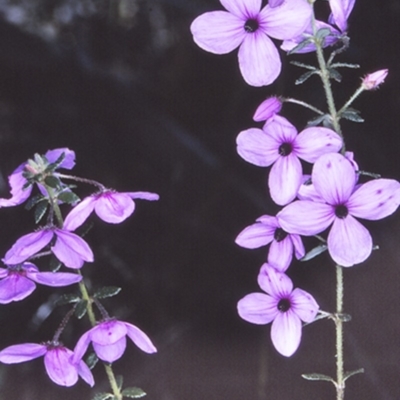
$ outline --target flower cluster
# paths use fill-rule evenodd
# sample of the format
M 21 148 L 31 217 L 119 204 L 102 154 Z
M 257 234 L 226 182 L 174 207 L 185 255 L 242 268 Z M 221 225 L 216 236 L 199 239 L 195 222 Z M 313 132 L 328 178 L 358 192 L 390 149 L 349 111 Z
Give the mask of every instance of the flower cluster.
M 78 283 L 82 295 L 66 295 L 66 300 L 59 303 L 73 305 L 51 341 L 42 344 L 28 343 L 9 346 L 0 351 L 0 362 L 7 364 L 20 363 L 44 356 L 45 369 L 52 381 L 61 386 L 73 386 L 77 381 L 79 376 L 91 386 L 95 385 L 91 371 L 82 359 L 90 343 L 99 359 L 111 363 L 119 359 L 125 351 L 127 335 L 142 351 L 154 354 L 157 350 L 147 335 L 134 325 L 111 318 L 100 303 L 101 298 L 113 296 L 119 292 L 120 288 L 108 287 L 102 288 L 89 297 L 81 270 L 85 263 L 94 263 L 94 254 L 89 245 L 76 231 L 87 219 L 93 211 L 105 222 L 114 224 L 124 222 L 135 210 L 135 199 L 158 200 L 158 194 L 147 192 L 118 192 L 106 188 L 98 182 L 61 173 L 61 169 L 71 170 L 75 164 L 75 153 L 66 147 L 47 151 L 43 156 L 36 154 L 33 158 L 22 164 L 8 177 L 11 190 L 11 197 L 7 199 L 0 199 L 0 207 L 16 206 L 27 201 L 26 209 L 35 208 L 35 219 L 38 224 L 47 215 L 45 224 L 17 239 L 2 259 L 5 266 L 0 269 L 0 303 L 5 304 L 15 301 L 22 301 L 32 293 L 38 284 L 54 287 L 62 287 Z M 69 319 L 74 312 L 80 319 L 87 312 L 93 327 L 81 336 L 72 352 L 58 340 Z M 87 183 L 96 186 L 96 191 L 81 201 L 73 191 L 75 187 L 64 182 L 68 180 Z M 48 270 L 40 270 L 33 260 L 43 261 L 47 256 L 51 256 L 53 266 Z M 94 318 L 92 303 L 98 306 L 101 316 L 97 322 Z M 60 209 L 66 205 L 74 206 L 64 218 Z M 62 272 L 58 270 L 64 265 L 71 272 Z M 33 195 L 33 189 L 37 185 L 38 193 Z

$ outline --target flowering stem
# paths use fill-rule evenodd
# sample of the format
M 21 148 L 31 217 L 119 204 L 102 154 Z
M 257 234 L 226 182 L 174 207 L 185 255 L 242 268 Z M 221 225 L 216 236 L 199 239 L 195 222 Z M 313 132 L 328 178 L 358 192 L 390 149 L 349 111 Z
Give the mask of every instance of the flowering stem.
M 345 387 L 344 376 L 344 370 L 343 347 L 343 319 L 340 317 L 343 312 L 343 268 L 337 264 L 336 269 L 336 316 L 335 320 L 336 330 L 336 365 L 337 373 L 336 382 L 337 400 L 344 400 L 344 391 Z
M 284 101 L 300 105 L 311 110 L 320 115 L 324 115 L 324 112 L 313 106 L 307 103 L 297 99 L 291 98 L 285 98 Z
M 365 89 L 363 86 L 360 86 L 349 99 L 342 107 L 338 112 L 339 117 L 343 112 L 347 110 L 347 109 L 354 101 Z
M 79 182 L 86 183 L 97 187 L 102 191 L 103 191 L 107 188 L 104 185 L 99 182 L 96 181 L 91 179 L 83 178 L 71 175 L 66 175 L 58 173 L 57 172 L 57 177 L 65 179 L 73 180 Z

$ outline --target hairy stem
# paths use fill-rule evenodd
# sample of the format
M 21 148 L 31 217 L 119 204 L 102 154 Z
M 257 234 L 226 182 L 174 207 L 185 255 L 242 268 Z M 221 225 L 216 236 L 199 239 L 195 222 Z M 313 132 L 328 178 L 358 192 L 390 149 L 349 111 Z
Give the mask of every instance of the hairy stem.
M 337 318 L 335 319 L 336 331 L 336 369 L 337 373 L 336 382 L 337 400 L 343 400 L 344 398 L 345 381 L 344 380 L 344 368 L 343 345 L 343 321 L 341 317 L 340 317 L 343 312 L 343 294 L 344 290 L 343 285 L 343 268 L 337 264 L 336 269 L 336 310 Z

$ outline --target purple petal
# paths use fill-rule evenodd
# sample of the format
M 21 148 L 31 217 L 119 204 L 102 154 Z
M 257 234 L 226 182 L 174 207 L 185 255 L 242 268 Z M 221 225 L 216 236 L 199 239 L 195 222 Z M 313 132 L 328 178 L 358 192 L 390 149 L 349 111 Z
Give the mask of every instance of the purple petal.
M 397 181 L 389 179 L 375 179 L 364 184 L 352 194 L 349 200 L 346 204 L 350 214 L 356 217 L 372 220 L 378 220 L 390 215 L 395 212 L 399 205 L 399 197 L 400 183 Z
M 274 320 L 278 313 L 277 300 L 268 295 L 261 293 L 252 293 L 247 295 L 239 301 L 237 307 L 239 316 L 243 319 L 251 323 L 258 324 L 267 324 Z
M 71 350 L 63 347 L 56 347 L 48 350 L 44 357 L 44 362 L 47 373 L 52 381 L 59 385 L 69 387 L 74 385 L 78 381 L 78 376 L 77 367 L 71 363 L 71 358 L 73 354 Z
M 190 28 L 195 42 L 199 47 L 209 52 L 217 54 L 225 54 L 230 52 L 239 46 L 245 38 L 246 34 L 244 27 L 244 20 L 228 12 L 222 11 L 215 11 L 202 14 L 193 21 Z
M 150 339 L 144 332 L 134 325 L 124 322 L 126 323 L 124 323 L 127 329 L 127 334 L 129 338 L 133 341 L 133 343 L 143 351 L 150 354 L 158 352 L 157 351 L 157 350 Z
M 292 153 L 287 156 L 283 156 L 279 157 L 272 167 L 269 175 L 268 184 L 272 200 L 279 205 L 285 205 L 294 200 L 302 182 L 302 167 L 299 160 L 295 154 Z
M 258 277 L 258 283 L 263 290 L 277 300 L 288 297 L 293 289 L 293 284 L 290 278 L 286 275 L 278 271 L 272 266 L 266 263 L 264 263 L 260 270 Z
M 238 245 L 245 248 L 254 249 L 269 244 L 273 240 L 276 227 L 271 225 L 259 222 L 245 228 L 244 230 L 240 232 L 235 241 Z M 275 218 L 276 217 L 270 217 Z
M 296 234 L 291 234 L 290 237 L 292 241 L 294 248 L 295 256 L 297 259 L 301 259 L 305 254 L 305 250 L 304 245 L 300 236 Z
M 333 260 L 339 265 L 345 267 L 349 267 L 362 262 L 368 258 L 372 250 L 372 238 L 367 229 L 349 214 L 343 219 L 336 218 L 330 231 L 327 242 L 329 252 Z
M 274 346 L 279 353 L 287 357 L 292 356 L 299 346 L 301 339 L 301 330 L 302 328 L 300 319 L 293 311 L 289 310 L 289 311 L 284 313 L 280 312 L 275 319 L 272 324 L 271 329 L 271 338 Z
M 30 295 L 34 291 L 36 287 L 35 283 L 23 276 L 17 272 L 10 272 L 9 276 L 0 281 L 0 304 L 7 304 L 13 301 L 20 301 L 24 299 Z
M 85 222 L 94 209 L 96 200 L 96 196 L 89 196 L 83 200 L 71 210 L 65 219 L 63 229 L 70 231 L 74 231 Z
M 289 236 L 286 236 L 284 239 L 278 242 L 277 240 L 272 241 L 268 254 L 268 264 L 272 266 L 279 271 L 283 272 L 287 270 L 292 260 L 293 252 L 293 244 Z
M 335 212 L 333 207 L 327 204 L 312 202 L 314 201 L 301 200 L 303 201 L 296 201 L 288 205 L 281 211 L 277 215 L 278 220 L 283 229 L 290 234 L 298 234 L 306 236 L 311 236 L 319 233 L 323 231 L 332 223 L 335 218 Z
M 91 341 L 91 334 L 92 332 L 96 327 L 88 331 L 83 334 L 80 338 L 76 344 L 73 352 L 74 354 L 72 358 L 72 363 L 74 364 L 78 364 L 82 358 L 86 351 Z
M 347 30 L 347 20 L 355 4 L 355 0 L 329 0 L 330 5 L 332 13 L 329 18 L 329 22 L 334 24 L 338 26 L 341 31 L 344 32 Z
M 262 0 L 220 0 L 221 4 L 225 7 L 226 10 L 240 18 L 245 19 L 245 20 L 249 18 L 256 17 L 260 10 L 262 4 Z
M 274 38 L 282 40 L 293 38 L 301 34 L 310 24 L 312 13 L 312 8 L 308 2 L 303 0 L 292 0 L 288 1 L 284 1 L 281 6 L 271 7 L 268 5 L 260 12 L 260 24 L 268 35 Z
M 151 201 L 155 201 L 159 200 L 160 196 L 158 194 L 150 192 L 126 192 L 125 194 L 129 195 L 132 199 L 141 199 Z
M 98 197 L 95 203 L 95 212 L 100 218 L 106 222 L 115 224 L 123 222 L 127 218 L 132 214 L 135 208 L 135 204 L 132 199 L 129 195 L 124 193 L 110 192 L 105 192 Z
M 92 387 L 94 386 L 94 378 L 88 366 L 81 360 L 78 364 L 77 366 L 77 370 L 80 377 L 88 384 Z
M 22 344 L 14 345 L 7 347 L 0 352 L 0 362 L 7 364 L 19 363 L 32 360 L 46 354 L 47 350 L 45 345 L 30 343 Z
M 322 156 L 314 163 L 312 174 L 312 181 L 316 190 L 324 199 L 328 204 L 335 205 L 339 205 L 345 203 L 351 195 L 354 189 L 356 182 L 356 174 L 350 161 L 342 155 L 335 153 L 330 153 Z
M 259 29 L 255 33 L 247 33 L 239 49 L 238 56 L 240 70 L 244 79 L 249 85 L 258 87 L 268 85 L 274 82 L 279 75 L 281 70 L 281 62 L 278 50 L 272 40 Z
M 317 191 L 311 181 L 311 176 L 305 175 L 303 175 L 303 183 L 300 187 L 297 196 L 300 200 L 308 200 L 321 203 L 325 203 L 325 201 Z
M 77 235 L 67 231 L 59 229 L 56 229 L 55 231 L 57 238 L 55 245 L 51 249 L 56 256 L 66 267 L 73 268 L 77 269 L 83 266 L 84 261 L 89 262 L 94 262 L 93 253 L 89 246 L 82 238 Z
M 292 291 L 290 300 L 291 304 L 291 308 L 296 315 L 303 321 L 309 323 L 314 320 L 319 309 L 319 306 L 315 300 L 314 297 L 302 289 L 297 288 Z
M 115 320 L 111 320 L 102 322 L 92 329 L 91 338 L 92 341 L 101 345 L 107 345 L 115 343 L 127 334 L 127 329 L 124 322 L 119 321 Z
M 27 182 L 26 178 L 23 177 L 23 169 L 26 164 L 21 164 L 8 178 L 11 189 L 11 198 L 7 199 L 0 199 L 0 207 L 10 207 L 15 206 L 21 204 L 27 200 L 30 195 L 32 191 L 32 185 L 31 185 L 24 189 L 24 186 Z
M 60 165 L 59 168 L 71 169 L 75 166 L 75 152 L 67 148 L 60 148 L 56 149 L 50 150 L 46 152 L 45 156 L 50 163 L 56 162 L 59 157 L 60 157 L 63 152 L 65 157 L 64 159 Z
M 74 273 L 54 272 L 33 272 L 31 273 L 27 273 L 27 277 L 37 283 L 48 286 L 57 287 L 61 287 L 70 285 L 82 281 L 82 276 Z
M 281 111 L 282 107 L 282 101 L 277 97 L 273 96 L 268 98 L 261 103 L 256 110 L 253 117 L 253 120 L 258 122 L 262 121 L 266 121 Z
M 315 163 L 320 156 L 329 153 L 335 153 L 339 151 L 343 145 L 343 141 L 337 133 L 330 129 L 322 127 L 310 127 L 299 133 L 294 142 L 294 151 L 297 156 L 310 163 Z
M 9 269 L 7 268 L 0 268 L 0 278 L 4 278 L 8 276 L 9 272 Z
M 263 128 L 263 129 L 266 134 L 274 139 L 274 145 L 277 153 L 279 150 L 279 146 L 285 143 L 292 144 L 296 138 L 298 133 L 296 128 L 285 118 L 279 115 L 276 115 L 267 120 Z
M 93 347 L 95 351 L 97 356 L 102 360 L 111 363 L 119 359 L 123 354 L 126 348 L 126 336 L 124 336 L 115 342 L 111 344 L 103 345 L 93 342 Z
M 278 159 L 279 155 L 278 149 L 280 144 L 275 139 L 268 135 L 263 130 L 256 128 L 250 128 L 250 129 L 240 132 L 236 140 L 238 153 L 242 158 L 248 162 L 261 167 L 269 166 L 272 164 Z
M 3 260 L 4 263 L 8 265 L 15 265 L 20 263 L 26 260 L 38 252 L 46 246 L 51 240 L 53 236 L 53 231 L 45 229 L 25 235 L 18 239 L 12 247 L 6 254 Z

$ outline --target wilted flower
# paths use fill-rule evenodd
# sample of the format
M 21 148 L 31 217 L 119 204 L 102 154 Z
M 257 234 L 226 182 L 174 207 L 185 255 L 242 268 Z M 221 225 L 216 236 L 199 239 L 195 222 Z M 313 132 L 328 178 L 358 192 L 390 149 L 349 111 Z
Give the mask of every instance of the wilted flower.
M 276 217 L 265 215 L 257 219 L 255 223 L 245 228 L 236 238 L 236 243 L 242 247 L 254 249 L 271 243 L 267 259 L 268 263 L 278 270 L 283 272 L 288 268 L 292 260 L 293 251 L 297 259 L 303 258 L 305 251 L 300 235 L 289 234 L 282 229 Z
M 133 199 L 142 199 L 151 201 L 158 200 L 159 198 L 158 194 L 147 192 L 129 192 L 121 193 L 110 190 L 106 190 L 99 193 L 87 197 L 71 210 L 67 216 L 64 223 L 64 229 L 71 231 L 73 231 L 83 224 L 92 212 L 94 210 L 96 213 L 103 221 L 116 224 L 122 222 L 132 214 L 135 208 L 135 204 Z
M 299 288 L 293 289 L 293 283 L 287 275 L 276 270 L 268 264 L 264 264 L 261 269 L 258 279 L 259 286 L 268 294 L 260 293 L 252 293 L 247 295 L 238 302 L 238 312 L 241 318 L 249 322 L 256 324 L 267 324 L 272 322 L 271 331 L 271 337 L 273 345 L 279 353 L 287 357 L 292 356 L 299 346 L 301 340 L 302 328 L 302 321 L 309 323 L 314 320 L 319 308 L 313 296 Z
M 388 74 L 388 69 L 383 69 L 367 75 L 363 78 L 362 83 L 363 88 L 366 90 L 370 90 L 377 89 L 381 83 L 383 83 Z
M 67 348 L 58 343 L 34 344 L 36 343 L 24 343 L 26 344 L 12 345 L 0 351 L 0 362 L 7 364 L 19 363 L 32 360 L 44 355 L 44 362 L 46 371 L 51 380 L 59 385 L 69 387 L 74 385 L 77 381 L 79 376 L 93 388 L 94 382 L 93 376 L 87 365 L 81 360 L 75 364 L 72 361 L 73 352 Z
M 253 115 L 253 120 L 258 122 L 262 121 L 266 121 L 281 111 L 282 107 L 282 102 L 279 97 L 277 97 L 273 96 L 268 98 L 261 103 L 256 110 L 254 116 Z
M 390 179 L 376 179 L 361 185 L 357 185 L 357 176 L 353 165 L 349 159 L 339 154 L 332 153 L 321 156 L 314 164 L 312 174 L 312 182 L 318 197 L 312 199 L 318 201 L 304 200 L 294 201 L 277 214 L 279 222 L 287 232 L 308 236 L 318 234 L 333 224 L 328 236 L 327 243 L 329 252 L 334 261 L 341 266 L 348 267 L 362 262 L 368 258 L 372 250 L 372 239 L 368 230 L 353 217 L 371 220 L 379 220 L 393 213 L 397 208 L 400 202 L 400 183 Z
M 135 326 L 129 323 L 111 319 L 101 322 L 81 336 L 74 349 L 74 362 L 78 362 L 83 356 L 91 342 L 95 352 L 99 359 L 111 363 L 119 359 L 124 353 L 126 346 L 126 335 L 143 351 L 147 353 L 155 353 L 157 351 L 150 339 L 145 333 Z
M 35 290 L 36 286 L 35 282 L 46 286 L 59 287 L 67 286 L 81 281 L 82 276 L 74 273 L 54 272 L 40 272 L 34 264 L 26 262 L 21 265 L 15 266 L 10 266 L 7 268 L 0 268 L 0 304 L 6 304 L 14 301 L 18 301 L 22 300 L 31 294 Z
M 204 13 L 195 19 L 190 27 L 195 42 L 204 50 L 217 54 L 227 54 L 239 46 L 239 67 L 246 82 L 253 86 L 262 86 L 271 84 L 277 77 L 281 70 L 281 63 L 279 53 L 269 36 L 279 40 L 289 39 L 298 35 L 309 25 L 312 9 L 306 0 L 276 0 L 266 6 L 261 10 L 262 0 L 220 0 L 221 4 L 225 7 L 227 11 L 217 11 Z
M 332 130 L 322 127 L 309 127 L 298 134 L 296 129 L 286 118 L 276 115 L 266 122 L 263 129 L 253 128 L 243 131 L 237 136 L 237 151 L 242 158 L 255 165 L 265 167 L 273 164 L 269 176 L 268 183 L 272 199 L 279 205 L 285 205 L 294 199 L 302 182 L 302 167 L 299 158 L 313 164 L 322 154 L 339 151 L 342 146 L 342 139 Z

